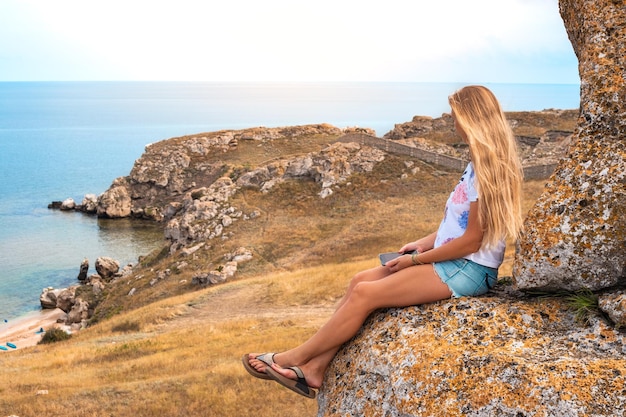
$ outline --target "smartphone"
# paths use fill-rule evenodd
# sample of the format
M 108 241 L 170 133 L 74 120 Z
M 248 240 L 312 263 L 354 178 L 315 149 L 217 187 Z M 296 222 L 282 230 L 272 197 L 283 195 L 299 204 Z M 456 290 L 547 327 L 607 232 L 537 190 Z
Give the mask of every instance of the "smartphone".
M 379 258 L 382 266 L 385 266 L 387 262 L 405 254 L 409 254 L 418 253 L 416 252 L 418 251 L 414 250 L 413 251 L 403 252 L 405 253 L 395 252 L 391 252 L 383 253 L 379 254 Z

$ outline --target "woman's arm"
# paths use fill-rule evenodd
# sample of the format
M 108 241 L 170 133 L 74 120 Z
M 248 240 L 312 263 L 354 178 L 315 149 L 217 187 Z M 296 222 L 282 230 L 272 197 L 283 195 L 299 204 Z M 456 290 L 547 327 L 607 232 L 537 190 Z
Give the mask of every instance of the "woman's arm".
M 482 244 L 483 232 L 478 217 L 478 201 L 470 203 L 467 229 L 465 230 L 464 234 L 437 248 L 421 252 L 415 256 L 416 262 L 427 263 L 439 262 L 447 260 L 458 259 L 478 251 Z M 410 255 L 404 255 L 387 263 L 390 270 L 394 271 L 414 265 Z M 424 239 L 431 238 L 431 234 Z M 407 244 L 406 247 L 413 244 Z

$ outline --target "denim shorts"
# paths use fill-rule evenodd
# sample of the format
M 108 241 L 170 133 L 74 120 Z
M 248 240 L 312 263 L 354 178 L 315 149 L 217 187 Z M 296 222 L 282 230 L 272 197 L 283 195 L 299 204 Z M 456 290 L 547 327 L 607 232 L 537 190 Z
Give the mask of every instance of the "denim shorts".
M 497 282 L 498 269 L 487 267 L 466 259 L 457 259 L 448 261 L 438 262 L 433 263 L 434 269 L 436 273 L 445 284 L 447 284 L 455 298 L 466 296 L 475 296 L 484 294 L 490 290 Z

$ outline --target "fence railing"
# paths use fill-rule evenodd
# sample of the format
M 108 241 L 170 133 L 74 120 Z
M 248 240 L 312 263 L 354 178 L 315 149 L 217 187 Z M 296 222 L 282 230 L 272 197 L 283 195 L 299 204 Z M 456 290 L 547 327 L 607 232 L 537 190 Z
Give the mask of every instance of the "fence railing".
M 433 164 L 457 171 L 463 171 L 468 164 L 468 160 L 438 153 L 399 143 L 393 140 L 385 139 L 380 138 L 362 133 L 349 133 L 339 138 L 338 141 L 343 142 L 356 142 L 362 145 L 372 146 L 387 152 L 405 155 Z M 549 177 L 556 167 L 556 163 L 551 164 L 537 165 L 524 167 L 524 175 L 525 179 L 545 179 Z

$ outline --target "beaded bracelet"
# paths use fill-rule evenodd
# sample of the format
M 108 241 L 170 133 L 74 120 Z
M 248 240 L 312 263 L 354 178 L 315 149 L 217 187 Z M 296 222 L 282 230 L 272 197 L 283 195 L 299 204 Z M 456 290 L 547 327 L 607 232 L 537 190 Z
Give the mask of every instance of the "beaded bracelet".
M 423 261 L 422 263 L 417 257 L 419 254 L 420 253 L 416 252 L 411 255 L 411 260 L 414 266 L 415 265 L 423 265 Z

